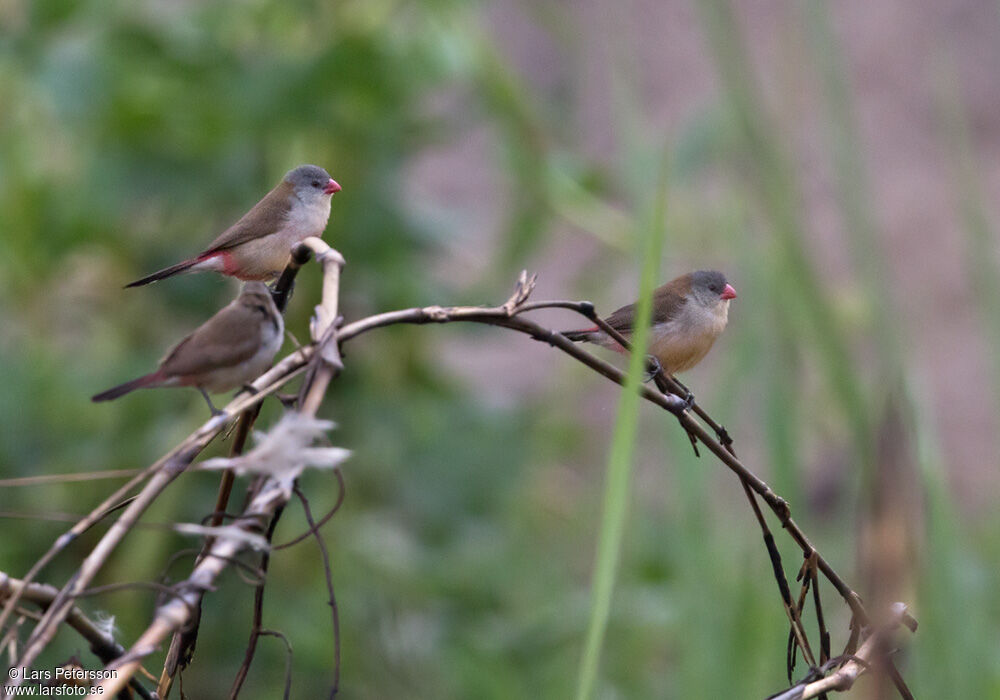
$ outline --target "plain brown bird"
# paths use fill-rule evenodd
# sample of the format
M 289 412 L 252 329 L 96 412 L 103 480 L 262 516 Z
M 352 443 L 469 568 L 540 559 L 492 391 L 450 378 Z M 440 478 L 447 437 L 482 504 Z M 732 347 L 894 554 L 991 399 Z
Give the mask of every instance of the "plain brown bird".
M 653 294 L 652 321 L 647 350 L 667 373 L 673 374 L 692 368 L 702 360 L 727 325 L 730 301 L 738 296 L 721 272 L 702 270 L 683 275 L 656 289 Z M 630 342 L 635 328 L 635 303 L 618 309 L 604 320 Z M 569 340 L 591 342 L 624 353 L 624 348 L 597 327 L 563 333 Z
M 194 386 L 200 390 L 214 415 L 218 413 L 207 392 L 221 392 L 246 385 L 267 370 L 283 342 L 284 322 L 266 285 L 260 282 L 247 282 L 239 296 L 170 350 L 160 363 L 158 370 L 105 391 L 92 397 L 95 402 L 112 400 L 139 388 Z
M 142 286 L 181 273 L 209 270 L 244 280 L 269 280 L 277 277 L 287 264 L 292 246 L 311 236 L 321 236 L 327 224 L 330 213 L 332 194 L 341 191 L 341 187 L 323 168 L 313 165 L 302 165 L 288 172 L 279 184 L 260 200 L 247 214 L 216 238 L 206 249 L 196 256 L 130 283 L 126 287 Z

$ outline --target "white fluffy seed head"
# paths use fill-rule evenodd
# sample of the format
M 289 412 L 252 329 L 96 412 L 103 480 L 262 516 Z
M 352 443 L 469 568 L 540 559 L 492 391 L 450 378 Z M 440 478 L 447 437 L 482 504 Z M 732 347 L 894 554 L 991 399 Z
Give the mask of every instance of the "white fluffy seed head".
M 333 422 L 305 416 L 296 412 L 288 412 L 267 434 L 255 433 L 256 446 L 244 455 L 231 458 L 217 458 L 205 461 L 200 466 L 205 469 L 232 469 L 238 474 L 263 474 L 285 482 L 293 480 L 307 467 L 326 469 L 336 468 L 351 455 L 349 450 L 333 447 L 312 447 L 313 443 L 336 426 Z

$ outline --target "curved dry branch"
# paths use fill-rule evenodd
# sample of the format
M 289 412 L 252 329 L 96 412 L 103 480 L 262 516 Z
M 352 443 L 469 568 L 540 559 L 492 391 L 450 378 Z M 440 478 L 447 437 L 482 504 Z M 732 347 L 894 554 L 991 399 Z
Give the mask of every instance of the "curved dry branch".
M 311 327 L 313 344 L 295 350 L 252 384 L 257 393 L 234 397 L 221 414 L 206 422 L 180 445 L 132 479 L 55 543 L 28 573 L 33 576 L 71 541 L 93 524 L 109 506 L 149 479 L 54 599 L 28 641 L 18 665 L 29 667 L 71 610 L 74 597 L 84 590 L 143 512 L 237 414 L 255 406 L 301 372 L 308 371 L 298 400 L 301 414 L 315 415 L 330 384 L 342 368 L 338 346 L 372 330 L 396 324 L 422 324 L 464 322 L 479 323 L 514 330 L 551 345 L 612 381 L 624 386 L 626 374 L 560 335 L 523 316 L 527 312 L 549 308 L 570 309 L 602 324 L 590 302 L 563 301 L 527 302 L 535 282 L 523 272 L 511 297 L 501 306 L 431 306 L 381 313 L 339 327 L 337 310 L 341 256 L 318 239 L 312 239 L 296 252 L 295 265 L 301 266 L 309 249 L 324 266 L 323 303 L 317 307 Z M 753 495 L 764 500 L 815 568 L 827 578 L 852 610 L 856 632 L 869 618 L 858 596 L 819 553 L 791 517 L 788 504 L 737 459 L 725 430 L 696 404 L 690 406 L 682 397 L 687 388 L 661 372 L 657 377 L 658 392 L 641 385 L 640 396 L 676 416 L 684 430 L 700 442 L 741 479 L 767 540 L 770 533 Z M 128 652 L 115 662 L 119 677 L 105 682 L 104 693 L 120 689 L 137 669 L 141 659 L 156 649 L 161 641 L 188 622 L 192 602 L 198 600 L 245 545 L 230 538 L 216 540 L 179 589 L 179 595 L 158 608 L 152 623 Z M 258 528 L 283 507 L 290 494 L 264 481 L 237 521 L 240 527 Z M 791 612 L 793 628 L 804 651 L 809 648 L 800 623 Z M 16 594 L 8 597 L 0 626 L 16 607 Z M 848 678 L 849 659 L 835 674 Z M 694 416 L 700 417 L 719 438 L 714 438 Z M 791 598 L 783 592 L 787 611 Z M 841 688 L 824 686 L 827 692 Z

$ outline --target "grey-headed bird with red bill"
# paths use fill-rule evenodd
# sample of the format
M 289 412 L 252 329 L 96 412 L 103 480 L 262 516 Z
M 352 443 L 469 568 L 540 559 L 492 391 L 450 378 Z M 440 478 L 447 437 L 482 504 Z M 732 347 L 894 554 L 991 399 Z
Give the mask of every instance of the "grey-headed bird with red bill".
M 281 182 L 258 202 L 250 211 L 216 238 L 198 255 L 130 283 L 126 287 L 142 286 L 182 273 L 205 271 L 213 271 L 242 280 L 269 280 L 278 276 L 289 261 L 291 247 L 309 237 L 322 235 L 329 219 L 332 195 L 342 190 L 340 186 L 323 168 L 313 165 L 302 165 L 286 173 Z
M 207 392 L 222 392 L 247 385 L 267 370 L 283 342 L 284 325 L 282 317 L 267 286 L 261 282 L 246 282 L 238 297 L 173 347 L 161 361 L 157 370 L 93 396 L 92 402 L 112 400 L 140 388 L 187 386 L 199 388 L 214 416 L 218 413 Z
M 653 291 L 651 327 L 648 339 L 647 353 L 656 359 L 665 372 L 673 374 L 692 368 L 702 360 L 727 325 L 730 301 L 738 296 L 721 271 L 700 270 L 680 276 Z M 631 341 L 635 327 L 636 303 L 618 308 L 604 320 L 627 340 Z M 588 329 L 563 332 L 569 340 L 590 342 L 621 352 L 625 352 L 621 345 L 598 327 Z

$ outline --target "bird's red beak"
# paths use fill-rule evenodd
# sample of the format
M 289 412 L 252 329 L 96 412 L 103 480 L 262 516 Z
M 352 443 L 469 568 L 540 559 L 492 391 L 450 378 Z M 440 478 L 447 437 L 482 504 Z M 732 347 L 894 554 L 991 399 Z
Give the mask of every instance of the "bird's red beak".
M 728 300 L 738 298 L 734 288 L 730 285 L 726 284 L 722 293 L 721 294 L 721 300 Z
M 330 179 L 327 184 L 324 190 L 325 194 L 331 195 L 342 190 L 341 186 L 334 180 Z

